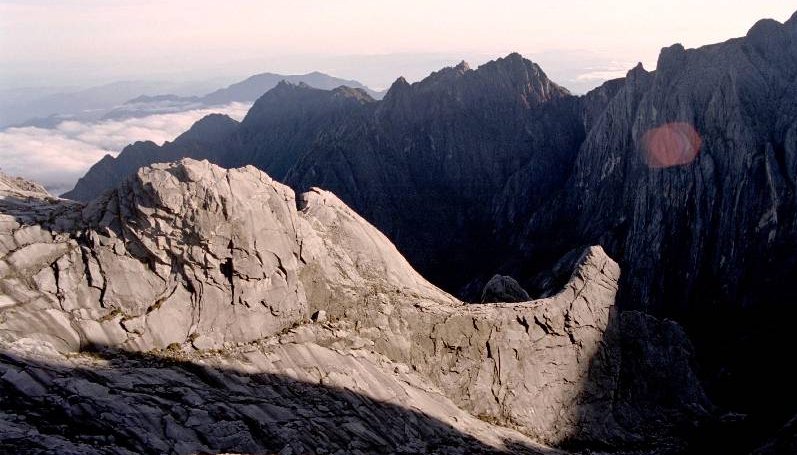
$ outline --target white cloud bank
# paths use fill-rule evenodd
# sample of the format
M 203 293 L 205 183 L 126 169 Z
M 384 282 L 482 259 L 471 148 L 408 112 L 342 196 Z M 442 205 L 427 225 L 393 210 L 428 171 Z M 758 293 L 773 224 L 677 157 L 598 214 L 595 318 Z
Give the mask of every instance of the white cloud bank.
M 115 156 L 128 144 L 141 140 L 150 140 L 159 144 L 172 140 L 190 127 L 194 122 L 211 113 L 224 113 L 237 120 L 242 120 L 251 105 L 242 103 L 233 103 L 226 106 L 120 120 L 85 123 L 74 121 L 64 121 L 53 129 L 30 127 L 10 128 L 0 132 L 0 171 L 9 175 L 24 177 L 42 183 L 52 194 L 60 194 L 71 189 L 79 178 L 97 161 L 107 154 Z

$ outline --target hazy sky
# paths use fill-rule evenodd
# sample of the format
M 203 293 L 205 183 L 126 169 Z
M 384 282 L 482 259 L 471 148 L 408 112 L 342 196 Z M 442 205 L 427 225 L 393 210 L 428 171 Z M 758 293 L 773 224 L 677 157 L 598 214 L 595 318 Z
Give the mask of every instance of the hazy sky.
M 435 68 L 430 66 L 462 56 L 478 63 L 516 51 L 556 66 L 556 60 L 584 61 L 584 72 L 618 72 L 640 60 L 652 69 L 660 48 L 679 41 L 689 48 L 743 35 L 758 18 L 770 17 L 784 22 L 797 8 L 795 0 L 558 0 L 530 1 L 406 0 L 402 1 L 330 0 L 228 0 L 223 2 L 206 0 L 0 0 L 0 82 L 5 88 L 29 85 L 89 84 L 123 78 L 202 78 L 262 71 L 297 72 L 320 70 L 360 79 L 373 86 L 385 86 L 404 70 L 413 79 Z

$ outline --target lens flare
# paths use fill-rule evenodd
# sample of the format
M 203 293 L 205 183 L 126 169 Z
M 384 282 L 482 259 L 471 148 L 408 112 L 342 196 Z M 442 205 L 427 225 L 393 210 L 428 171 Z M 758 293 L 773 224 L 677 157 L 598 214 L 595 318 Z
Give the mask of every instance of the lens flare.
M 674 122 L 665 124 L 646 132 L 643 138 L 643 142 L 647 164 L 652 168 L 664 168 L 688 164 L 696 158 L 702 145 L 702 139 L 693 126 L 683 122 Z

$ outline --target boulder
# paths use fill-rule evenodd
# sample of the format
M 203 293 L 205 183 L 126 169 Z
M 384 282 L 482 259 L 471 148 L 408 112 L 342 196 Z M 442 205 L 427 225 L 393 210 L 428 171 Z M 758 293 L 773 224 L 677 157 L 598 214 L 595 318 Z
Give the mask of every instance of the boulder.
M 520 302 L 530 300 L 529 295 L 513 277 L 509 276 L 496 274 L 486 284 L 482 292 L 481 303 L 512 302 Z

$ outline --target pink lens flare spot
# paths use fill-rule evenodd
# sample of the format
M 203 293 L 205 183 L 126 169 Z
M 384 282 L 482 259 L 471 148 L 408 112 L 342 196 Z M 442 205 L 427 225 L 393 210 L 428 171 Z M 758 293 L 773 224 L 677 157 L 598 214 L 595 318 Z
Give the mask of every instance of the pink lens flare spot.
M 701 137 L 692 125 L 682 122 L 673 122 L 657 127 L 646 132 L 643 138 L 643 143 L 647 164 L 652 168 L 664 168 L 688 164 L 696 158 L 700 150 L 702 143 Z

